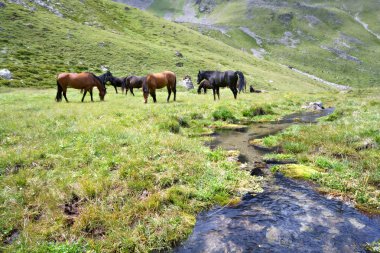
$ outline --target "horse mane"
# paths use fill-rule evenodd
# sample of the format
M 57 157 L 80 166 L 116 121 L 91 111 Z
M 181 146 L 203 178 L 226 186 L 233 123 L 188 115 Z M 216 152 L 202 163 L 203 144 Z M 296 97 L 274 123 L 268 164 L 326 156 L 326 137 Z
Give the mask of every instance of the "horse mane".
M 93 77 L 98 80 L 101 84 L 103 84 L 102 79 L 101 81 L 100 77 L 96 76 L 95 74 L 91 72 L 86 72 L 88 73 Z

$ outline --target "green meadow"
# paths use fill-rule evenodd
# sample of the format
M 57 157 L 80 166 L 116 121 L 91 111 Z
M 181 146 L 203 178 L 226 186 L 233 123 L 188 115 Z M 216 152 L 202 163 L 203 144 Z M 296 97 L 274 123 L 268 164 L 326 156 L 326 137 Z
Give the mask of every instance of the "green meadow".
M 378 79 L 365 75 L 361 77 L 354 72 L 350 75 L 357 88 L 347 93 L 338 92 L 294 72 L 276 62 L 256 59 L 251 54 L 236 48 L 240 41 L 219 41 L 181 25 L 169 22 L 142 11 L 109 1 L 65 1 L 50 1 L 63 15 L 63 19 L 28 1 L 37 10 L 31 11 L 19 5 L 8 3 L 0 11 L 0 69 L 7 68 L 13 73 L 13 80 L 0 79 L 0 252 L 140 252 L 167 251 L 185 239 L 192 231 L 198 213 L 216 206 L 232 206 L 238 203 L 242 194 L 262 192 L 260 177 L 252 177 L 222 149 L 211 150 L 205 144 L 217 129 L 231 129 L 246 124 L 276 120 L 285 115 L 302 110 L 301 106 L 310 101 L 322 101 L 326 107 L 336 107 L 335 112 L 311 125 L 295 125 L 283 132 L 257 141 L 268 146 L 281 146 L 283 153 L 266 155 L 268 159 L 296 159 L 299 165 L 274 168 L 291 177 L 310 180 L 318 184 L 319 191 L 350 201 L 365 212 L 378 212 L 380 205 L 379 185 L 380 181 L 379 153 L 380 139 L 380 90 L 369 86 L 379 86 Z M 177 102 L 166 103 L 167 93 L 165 89 L 157 93 L 158 103 L 154 104 L 150 97 L 148 104 L 144 104 L 141 91 L 135 90 L 136 96 L 116 94 L 110 85 L 104 102 L 99 102 L 98 91 L 94 90 L 94 102 L 87 96 L 84 103 L 80 102 L 82 95 L 78 90 L 69 89 L 67 95 L 70 103 L 56 103 L 56 75 L 61 72 L 75 72 L 88 71 L 101 74 L 103 66 L 107 66 L 115 76 L 139 75 L 166 70 L 171 70 L 177 74 Z M 198 96 L 194 90 L 188 91 L 178 85 L 184 75 L 191 75 L 194 83 L 199 69 L 240 70 L 245 74 L 248 84 L 268 92 L 256 94 L 242 93 L 235 101 L 230 90 L 222 89 L 220 101 L 213 101 L 212 91 Z M 239 30 L 233 30 L 234 35 L 248 48 L 252 42 Z M 322 73 L 323 64 L 306 55 L 304 59 L 318 65 Z M 171 7 L 178 11 L 184 2 L 180 1 Z M 329 79 L 340 81 L 341 72 L 337 71 L 337 79 Z M 176 56 L 176 51 L 181 51 L 183 58 Z
M 229 90 L 222 90 L 220 101 L 214 102 L 211 93 L 200 95 L 185 91 L 178 92 L 178 101 L 166 103 L 167 92 L 158 92 L 158 103 L 144 104 L 141 92 L 136 92 L 136 96 L 117 94 L 110 88 L 104 103 L 95 94 L 95 102 L 90 102 L 89 96 L 81 103 L 81 94 L 76 90 L 68 90 L 69 103 L 58 103 L 54 101 L 56 89 L 16 89 L 2 88 L 0 92 L 1 115 L 0 182 L 1 238 L 3 251 L 25 251 L 38 252 L 66 250 L 71 253 L 77 250 L 94 250 L 99 252 L 167 250 L 188 236 L 195 222 L 196 214 L 213 206 L 234 205 L 243 194 L 261 191 L 260 177 L 251 177 L 248 172 L 240 171 L 238 163 L 228 160 L 228 153 L 219 149 L 211 150 L 204 144 L 215 129 L 233 127 L 242 122 L 258 122 L 278 119 L 283 115 L 299 110 L 302 104 L 313 99 L 323 100 L 326 106 L 336 106 L 336 111 L 316 125 L 295 126 L 273 137 L 272 143 L 283 146 L 285 157 L 297 158 L 308 174 L 310 168 L 318 168 L 318 173 L 308 178 L 320 184 L 322 191 L 350 199 L 363 209 L 375 211 L 379 209 L 379 146 L 380 142 L 378 93 L 374 90 L 357 91 L 344 95 L 339 93 L 325 92 L 318 94 L 273 92 L 258 94 L 240 94 L 236 101 Z M 261 107 L 268 115 L 255 116 L 254 111 Z M 360 149 L 363 140 L 370 140 L 373 146 Z M 10 237 L 16 233 L 16 237 L 9 243 Z

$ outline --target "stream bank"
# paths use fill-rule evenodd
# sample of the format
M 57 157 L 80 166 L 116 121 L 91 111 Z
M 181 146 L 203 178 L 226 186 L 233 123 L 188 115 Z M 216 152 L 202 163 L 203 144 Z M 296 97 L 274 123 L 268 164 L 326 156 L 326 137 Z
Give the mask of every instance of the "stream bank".
M 287 178 L 278 173 L 273 174 L 263 169 L 264 181 L 264 192 L 254 196 L 246 195 L 240 204 L 234 207 L 221 208 L 202 213 L 198 217 L 193 233 L 175 252 L 365 252 L 364 245 L 380 238 L 380 220 L 375 217 L 369 217 L 361 213 L 351 206 L 341 201 L 328 198 L 318 193 L 308 184 Z M 227 150 L 240 150 L 239 160 L 247 162 L 249 168 L 253 168 L 255 162 L 262 162 L 262 158 L 268 151 L 256 149 L 249 145 L 249 140 L 272 135 L 294 124 L 311 124 L 318 118 L 332 113 L 334 109 L 330 108 L 314 113 L 313 112 L 293 114 L 275 123 L 262 123 L 253 125 L 245 131 L 224 131 L 218 132 L 214 140 L 209 144 L 211 148 L 220 147 Z

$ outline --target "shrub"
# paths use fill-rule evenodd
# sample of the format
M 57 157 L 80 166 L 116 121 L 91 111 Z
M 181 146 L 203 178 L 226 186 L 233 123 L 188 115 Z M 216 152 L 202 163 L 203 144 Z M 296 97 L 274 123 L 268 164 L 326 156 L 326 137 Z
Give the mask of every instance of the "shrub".
M 179 133 L 180 129 L 180 123 L 176 120 L 173 119 L 163 122 L 159 125 L 160 129 L 165 130 L 167 130 L 173 133 Z
M 265 106 L 252 107 L 248 109 L 243 111 L 243 113 L 242 113 L 244 117 L 249 117 L 251 118 L 257 116 L 272 114 L 274 114 L 274 113 L 271 106 L 269 105 L 263 105 Z
M 212 117 L 213 115 L 214 120 L 231 121 L 236 121 L 236 119 L 232 112 L 226 108 L 224 107 L 219 107 L 218 109 L 213 112 Z

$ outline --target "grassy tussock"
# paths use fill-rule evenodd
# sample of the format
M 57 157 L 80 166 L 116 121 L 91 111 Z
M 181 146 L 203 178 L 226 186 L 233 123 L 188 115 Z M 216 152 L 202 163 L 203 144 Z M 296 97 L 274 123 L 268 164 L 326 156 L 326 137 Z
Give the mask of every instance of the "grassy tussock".
M 321 120 L 318 125 L 304 126 L 294 126 L 282 133 L 262 140 L 267 146 L 276 145 L 281 145 L 286 153 L 294 154 L 302 163 L 322 169 L 326 172 L 313 179 L 321 185 L 323 191 L 338 192 L 349 197 L 362 207 L 368 210 L 378 211 L 380 207 L 380 193 L 379 189 L 380 181 L 379 149 L 380 139 L 380 108 L 378 90 L 359 90 L 346 96 L 337 98 L 337 111 Z

